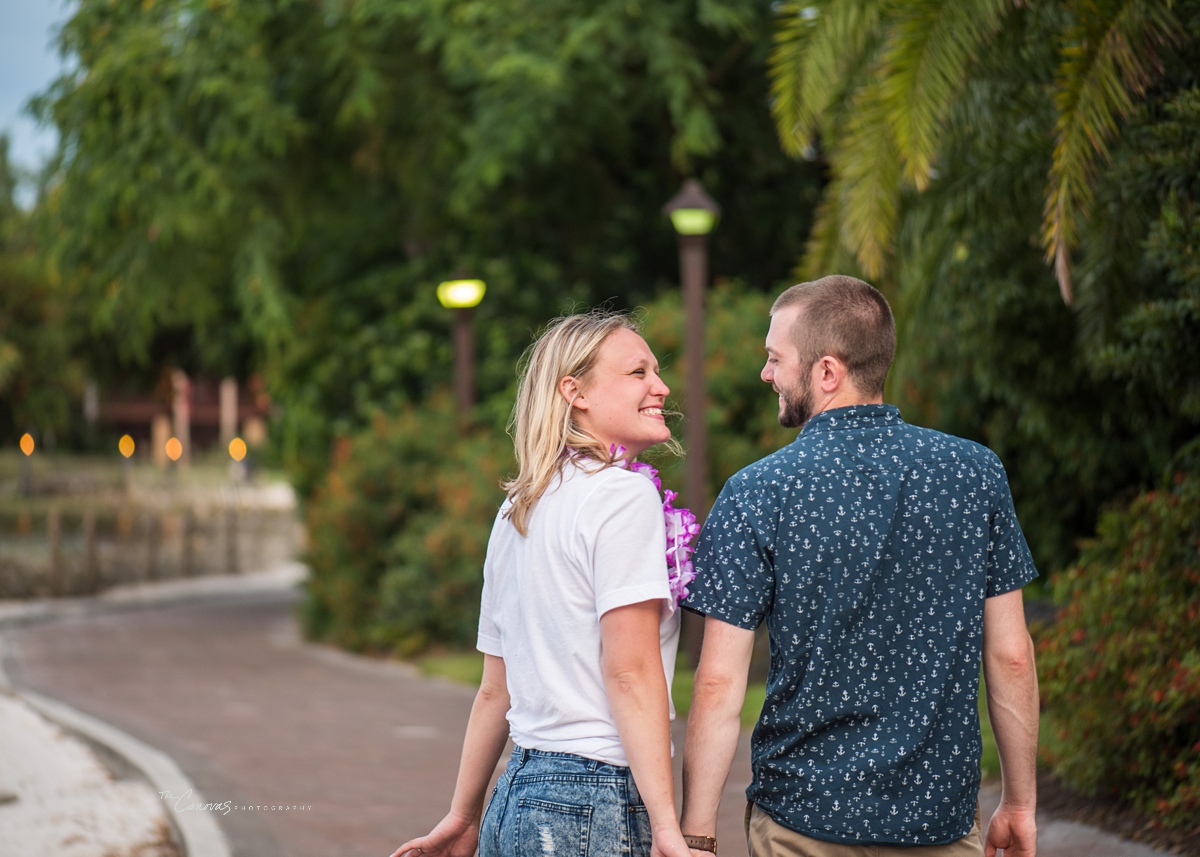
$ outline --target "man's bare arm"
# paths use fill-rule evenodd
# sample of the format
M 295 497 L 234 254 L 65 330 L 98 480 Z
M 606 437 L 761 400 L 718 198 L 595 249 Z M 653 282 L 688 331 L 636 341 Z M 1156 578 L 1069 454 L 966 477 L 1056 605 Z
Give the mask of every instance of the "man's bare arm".
M 749 668 L 754 641 L 754 632 L 708 617 L 687 720 L 683 770 L 683 809 L 681 827 L 686 835 L 715 836 L 718 807 L 735 753 L 740 732 L 740 714 L 744 702 Z
M 1021 590 L 1016 590 L 986 600 L 984 619 L 983 661 L 987 706 L 1000 757 L 1002 781 L 1001 802 L 988 826 L 985 849 L 986 857 L 993 857 L 1002 848 L 1006 857 L 1033 857 L 1036 853 L 1036 761 L 1039 723 L 1039 699 L 1033 644 L 1026 628 Z

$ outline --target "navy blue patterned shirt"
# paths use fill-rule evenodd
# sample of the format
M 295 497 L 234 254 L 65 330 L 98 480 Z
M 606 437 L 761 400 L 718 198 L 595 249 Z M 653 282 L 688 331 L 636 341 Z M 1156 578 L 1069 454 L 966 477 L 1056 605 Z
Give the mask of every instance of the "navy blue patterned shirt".
M 980 780 L 981 741 L 977 707 L 984 599 L 1024 586 L 1037 574 L 1015 514 L 1005 472 L 996 454 L 979 444 L 905 423 L 892 405 L 862 405 L 817 413 L 791 444 L 737 473 L 724 487 L 699 536 L 695 561 L 698 573 L 684 607 L 749 630 L 767 621 L 771 655 L 765 704 L 752 738 L 753 780 L 746 796 L 780 824 L 813 838 L 837 842 L 912 845 L 944 844 L 962 838 L 973 824 Z

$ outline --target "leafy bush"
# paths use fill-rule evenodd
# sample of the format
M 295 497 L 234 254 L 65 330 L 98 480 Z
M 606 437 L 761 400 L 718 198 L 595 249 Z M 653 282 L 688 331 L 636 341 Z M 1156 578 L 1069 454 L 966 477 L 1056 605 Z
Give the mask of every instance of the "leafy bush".
M 474 641 L 486 545 L 495 511 L 503 498 L 498 482 L 513 469 L 510 440 L 499 426 L 511 407 L 512 391 L 490 397 L 475 412 L 489 423 L 466 435 L 454 430 L 456 414 L 446 397 L 434 395 L 423 406 L 406 408 L 393 417 L 376 416 L 370 428 L 338 441 L 331 466 L 307 506 L 312 576 L 302 613 L 308 635 L 348 648 L 385 650 L 411 656 L 434 645 L 470 645 Z M 727 283 L 710 292 L 707 356 L 712 497 L 731 473 L 792 439 L 795 430 L 780 430 L 775 420 L 774 397 L 758 377 L 770 298 Z M 683 316 L 678 294 L 673 292 L 644 307 L 646 337 L 660 358 L 676 399 L 683 398 L 679 361 Z M 679 488 L 680 460 L 660 460 L 667 483 Z
M 1096 539 L 1085 545 L 1079 563 L 1056 579 L 1054 589 L 1064 607 L 1038 647 L 1044 717 L 1043 754 L 1067 783 L 1089 794 L 1104 793 L 1123 798 L 1170 826 L 1195 824 L 1200 813 L 1200 477 L 1194 473 L 1176 475 L 1173 485 L 1138 496 L 1128 507 L 1102 516 Z
M 425 407 L 410 409 L 393 418 L 377 417 L 370 428 L 338 443 L 331 468 L 308 506 L 309 559 L 312 574 L 302 614 L 308 635 L 351 649 L 390 650 L 410 655 L 434 643 L 466 645 L 474 640 L 486 544 L 492 518 L 503 497 L 498 481 L 511 468 L 508 438 L 501 432 L 485 428 L 465 435 L 455 429 L 456 414 L 446 398 L 435 395 Z

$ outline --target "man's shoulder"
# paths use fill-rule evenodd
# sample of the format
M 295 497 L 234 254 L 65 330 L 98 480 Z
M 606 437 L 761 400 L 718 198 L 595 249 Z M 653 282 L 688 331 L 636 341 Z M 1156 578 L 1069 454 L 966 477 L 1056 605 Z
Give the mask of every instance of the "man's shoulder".
M 961 460 L 977 464 L 992 469 L 1003 469 L 998 455 L 982 443 L 934 429 L 908 423 L 902 423 L 903 429 L 911 448 L 918 452 L 924 452 L 934 456 Z
M 803 457 L 800 451 L 800 437 L 792 442 L 747 465 L 730 477 L 726 484 L 731 490 L 747 491 L 775 484 L 804 470 Z

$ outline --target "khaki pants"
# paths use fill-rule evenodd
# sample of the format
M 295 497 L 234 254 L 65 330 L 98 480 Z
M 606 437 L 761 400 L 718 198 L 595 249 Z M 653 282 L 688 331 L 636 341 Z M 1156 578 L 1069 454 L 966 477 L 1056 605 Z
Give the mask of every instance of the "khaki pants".
M 854 845 L 828 842 L 807 837 L 781 825 L 753 804 L 748 803 L 745 820 L 750 857 L 981 857 L 984 853 L 980 821 L 980 811 L 977 805 L 973 828 L 962 838 L 949 844 L 926 846 L 905 846 L 870 844 Z

